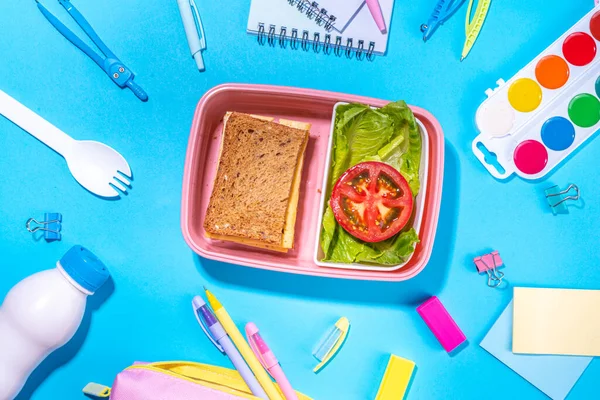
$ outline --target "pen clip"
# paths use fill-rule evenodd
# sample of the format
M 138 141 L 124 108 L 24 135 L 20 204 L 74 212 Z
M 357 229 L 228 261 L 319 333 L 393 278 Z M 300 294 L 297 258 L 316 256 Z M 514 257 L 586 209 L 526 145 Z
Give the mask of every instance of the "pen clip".
M 206 326 L 199 314 L 200 310 L 201 309 L 196 309 L 196 307 L 192 304 L 194 312 L 194 314 L 199 324 L 206 335 L 209 339 L 217 348 L 220 352 L 224 353 L 224 349 L 223 348 L 214 338 L 210 332 L 209 328 Z
M 248 323 L 245 328 L 246 337 L 249 344 L 253 352 L 265 370 L 270 373 L 269 368 L 266 364 L 266 361 L 256 342 L 257 342 L 255 335 L 260 339 L 260 337 L 258 333 L 258 329 L 254 323 Z
M 263 367 L 264 368 L 269 372 L 265 361 L 263 356 L 260 352 L 254 340 L 254 336 L 252 335 L 247 335 L 247 339 L 250 346 L 253 352 Z
M 200 35 L 200 46 L 202 50 L 206 50 L 206 44 L 204 31 L 202 22 L 196 4 L 194 0 L 189 0 L 190 7 L 193 13 L 194 18 L 195 22 L 196 28 Z

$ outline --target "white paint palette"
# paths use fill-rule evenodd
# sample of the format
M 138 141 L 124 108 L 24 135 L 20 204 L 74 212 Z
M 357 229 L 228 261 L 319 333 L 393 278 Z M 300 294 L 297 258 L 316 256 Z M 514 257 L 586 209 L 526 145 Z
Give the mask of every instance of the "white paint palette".
M 600 43 L 600 7 L 596 7 L 568 31 L 508 81 L 499 80 L 497 88 L 485 91 L 488 97 L 479 107 L 476 114 L 476 123 L 480 133 L 471 144 L 473 152 L 490 174 L 499 179 L 506 179 L 514 173 L 526 179 L 538 179 L 547 174 L 596 132 L 600 127 L 600 53 L 597 48 Z

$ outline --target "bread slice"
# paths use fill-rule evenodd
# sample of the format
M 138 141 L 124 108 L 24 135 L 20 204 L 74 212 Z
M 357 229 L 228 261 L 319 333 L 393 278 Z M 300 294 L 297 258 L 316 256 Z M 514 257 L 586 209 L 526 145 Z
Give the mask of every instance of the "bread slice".
M 277 251 L 286 251 L 293 247 L 294 230 L 297 210 L 304 152 L 308 139 L 308 131 L 311 125 L 292 121 L 282 120 L 278 123 L 267 121 L 268 117 L 253 116 L 237 113 L 229 113 L 225 116 L 218 170 L 204 223 L 205 235 L 210 238 L 236 242 Z

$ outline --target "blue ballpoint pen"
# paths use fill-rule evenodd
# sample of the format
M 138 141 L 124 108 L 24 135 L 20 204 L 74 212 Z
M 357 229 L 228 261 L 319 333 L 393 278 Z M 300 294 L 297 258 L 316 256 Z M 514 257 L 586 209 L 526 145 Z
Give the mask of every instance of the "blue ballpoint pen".
M 58 0 L 82 29 L 90 38 L 104 55 L 104 58 L 93 50 L 68 28 L 62 22 L 40 3 L 36 0 L 39 9 L 47 20 L 68 40 L 92 59 L 111 79 L 116 84 L 122 88 L 128 87 L 141 101 L 148 101 L 148 96 L 144 90 L 134 81 L 134 75 L 132 71 L 120 61 L 116 55 L 107 47 L 80 12 L 73 6 L 69 0 Z
M 195 296 L 192 301 L 193 308 L 195 316 L 202 329 L 209 339 L 219 350 L 227 355 L 250 389 L 254 396 L 268 400 L 269 398 L 255 377 L 252 372 L 231 340 L 208 306 L 200 296 Z
M 427 41 L 431 37 L 437 28 L 445 22 L 464 4 L 465 0 L 439 0 L 434 9 L 427 23 L 420 26 L 424 35 L 422 40 Z
M 204 71 L 205 69 L 201 51 L 206 49 L 206 44 L 204 30 L 197 7 L 194 0 L 177 0 L 178 5 L 182 20 L 187 39 L 191 54 L 197 65 L 199 71 Z

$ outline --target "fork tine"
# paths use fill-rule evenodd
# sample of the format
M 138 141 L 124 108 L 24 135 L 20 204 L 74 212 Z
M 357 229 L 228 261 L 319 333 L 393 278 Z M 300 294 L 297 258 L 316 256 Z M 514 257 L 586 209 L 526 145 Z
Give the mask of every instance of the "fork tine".
M 127 193 L 127 188 L 118 180 L 115 178 L 109 183 L 114 186 L 118 189 L 125 193 L 126 191 Z
M 125 161 L 125 165 L 118 167 L 118 171 L 119 173 L 128 177 L 131 177 L 132 175 L 131 170 L 128 164 Z
M 122 183 L 128 186 L 131 186 L 130 180 L 124 176 L 120 174 L 118 174 L 113 177 Z

